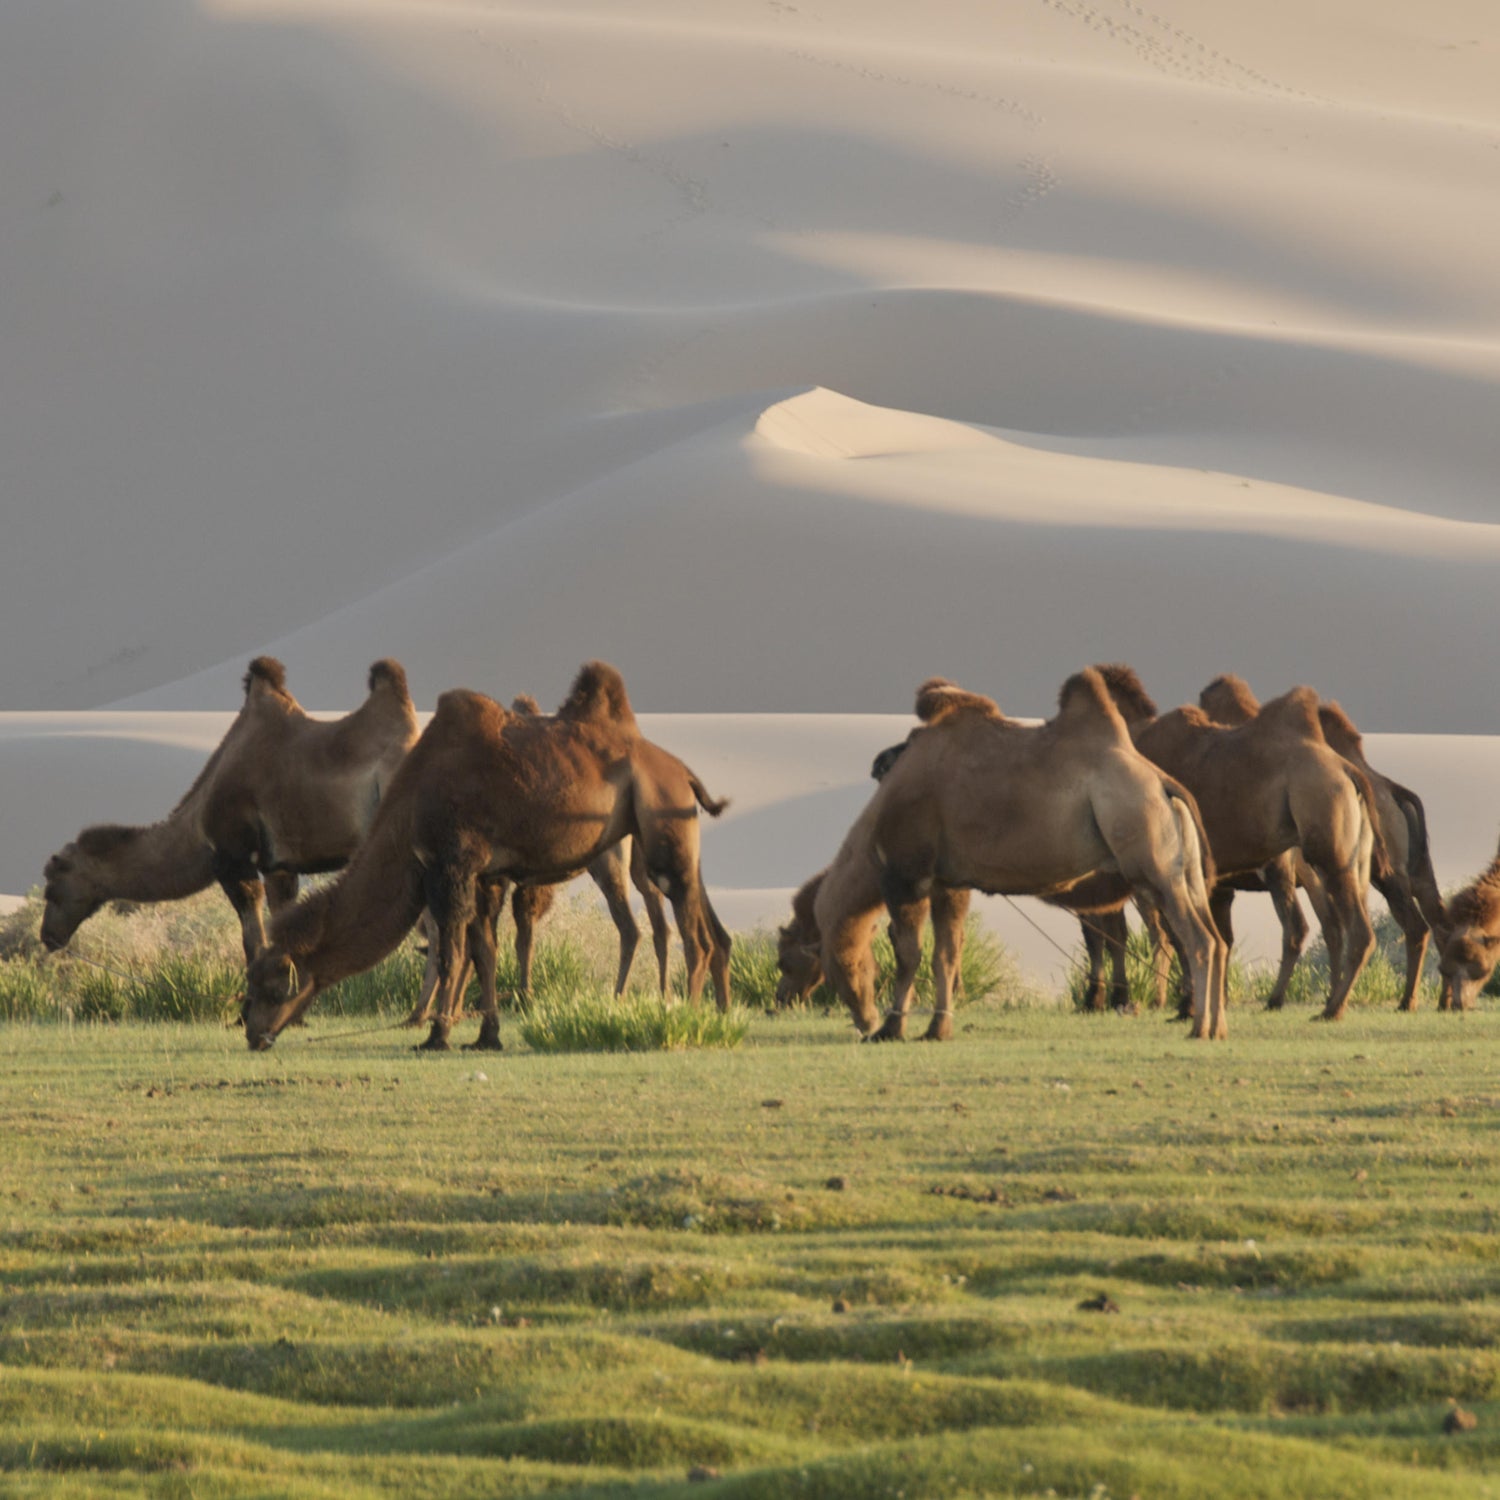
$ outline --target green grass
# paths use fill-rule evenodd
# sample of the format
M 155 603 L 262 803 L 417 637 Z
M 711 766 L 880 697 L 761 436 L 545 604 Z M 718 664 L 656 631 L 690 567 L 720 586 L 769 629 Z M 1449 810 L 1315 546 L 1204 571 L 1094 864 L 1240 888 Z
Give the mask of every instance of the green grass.
M 414 1054 L 412 1035 L 348 1025 L 351 1014 L 385 1019 L 410 1006 L 418 955 L 253 1056 L 231 1026 L 84 1018 L 56 960 L 0 962 L 8 994 L 42 996 L 0 1032 L 0 1493 L 20 1495 L 531 1495 L 1248 1497 L 1500 1496 L 1500 1099 L 1497 1013 L 1401 1015 L 1371 1004 L 1334 1027 L 1308 1024 L 1315 1006 L 1234 1010 L 1228 1044 L 1194 1044 L 1158 1014 L 1087 1016 L 1009 992 L 964 1009 L 953 1044 L 860 1047 L 841 1012 L 742 1013 L 738 1046 L 598 1051 L 608 1016 L 639 1012 L 714 1022 L 716 1009 L 594 994 L 613 963 L 613 933 L 565 912 L 553 936 L 593 991 L 573 998 L 595 1050 L 550 1055 L 527 1032 L 544 1013 L 564 1025 L 569 982 L 543 987 L 532 1015 L 506 1018 L 502 1055 Z M 121 972 L 171 970 L 135 936 Z M 1443 1432 L 1454 1401 L 1478 1416 L 1473 1432 Z

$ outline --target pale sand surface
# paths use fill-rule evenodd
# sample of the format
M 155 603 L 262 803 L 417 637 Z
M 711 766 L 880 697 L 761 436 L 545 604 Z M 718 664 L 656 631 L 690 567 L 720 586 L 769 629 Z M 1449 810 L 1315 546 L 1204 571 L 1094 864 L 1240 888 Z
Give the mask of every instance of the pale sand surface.
M 235 704 L 246 659 L 273 651 L 306 704 L 350 704 L 376 656 L 402 659 L 421 709 L 454 684 L 557 702 L 582 659 L 613 660 L 643 714 L 735 807 L 705 838 L 708 873 L 734 922 L 779 914 L 787 890 L 825 861 L 864 795 L 869 754 L 904 732 L 916 684 L 936 672 L 993 695 L 1014 715 L 1045 715 L 1064 677 L 1088 661 L 1130 660 L 1165 707 L 1234 669 L 1265 698 L 1299 681 L 1339 700 L 1371 735 L 1372 759 L 1427 798 L 1439 878 L 1456 883 L 1488 862 L 1500 817 L 1493 641 L 1500 635 L 1500 421 L 1500 11 L 1465 0 L 1153 0 L 932 0 L 641 0 L 638 4 L 304 0 L 21 0 L 0 8 L 0 505 L 0 891 L 25 889 L 48 853 L 88 821 L 155 818 L 176 801 Z M 1046 946 L 1005 909 L 995 919 L 1039 956 Z

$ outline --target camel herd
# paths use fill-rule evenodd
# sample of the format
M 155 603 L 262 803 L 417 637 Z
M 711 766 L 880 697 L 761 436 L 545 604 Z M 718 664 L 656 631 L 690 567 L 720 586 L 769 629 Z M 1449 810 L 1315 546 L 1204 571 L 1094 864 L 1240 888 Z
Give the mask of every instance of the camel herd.
M 933 923 L 935 1008 L 927 1038 L 948 1038 L 970 892 L 1034 895 L 1080 915 L 1090 960 L 1089 1004 L 1104 1008 L 1103 959 L 1113 960 L 1110 1002 L 1124 1008 L 1125 904 L 1134 903 L 1156 941 L 1159 1000 L 1174 949 L 1184 974 L 1183 1009 L 1195 1038 L 1227 1035 L 1225 980 L 1235 891 L 1268 891 L 1283 925 L 1282 964 L 1267 1004 L 1279 1006 L 1307 932 L 1295 892 L 1306 890 L 1327 941 L 1331 986 L 1322 1017 L 1338 1020 L 1375 943 L 1364 900 L 1375 883 L 1406 938 L 1405 1010 L 1413 1007 L 1430 932 L 1439 945 L 1443 1008 L 1468 1008 L 1500 957 L 1500 861 L 1446 904 L 1435 886 L 1421 799 L 1368 766 L 1358 731 L 1339 707 L 1301 686 L 1262 706 L 1238 677 L 1217 677 L 1193 705 L 1161 714 L 1128 666 L 1088 667 L 1063 683 L 1056 716 L 1040 725 L 1008 719 L 990 699 L 932 678 L 916 694 L 917 729 L 875 759 L 876 788 L 831 863 L 800 888 L 777 942 L 783 1004 L 827 981 L 870 1040 L 903 1036 L 927 921 Z M 662 898 L 673 908 L 694 1001 L 710 978 L 720 1007 L 728 1007 L 730 938 L 711 906 L 700 867 L 698 813 L 723 811 L 686 764 L 641 734 L 618 670 L 586 662 L 555 714 L 522 697 L 508 708 L 474 691 L 445 691 L 421 733 L 401 665 L 385 659 L 370 667 L 367 701 L 339 721 L 312 720 L 289 692 L 281 663 L 263 656 L 250 663 L 241 711 L 180 803 L 156 825 L 88 827 L 46 863 L 42 941 L 55 952 L 106 902 L 178 899 L 219 883 L 239 916 L 248 977 L 242 1015 L 249 1047 L 263 1050 L 329 986 L 380 961 L 422 920 L 430 937 L 427 975 L 408 1022 L 431 1025 L 424 1049 L 447 1050 L 471 966 L 479 979 L 481 1023 L 473 1048 L 499 1048 L 496 925 L 511 889 L 522 993 L 528 988 L 533 935 L 559 884 L 587 871 L 600 887 L 621 935 L 616 994 L 623 990 L 640 934 L 626 894 L 627 871 L 646 903 L 664 993 L 668 937 Z M 882 1017 L 871 944 L 880 919 L 888 918 L 897 971 Z M 297 899 L 299 876 L 335 871 L 338 878 Z

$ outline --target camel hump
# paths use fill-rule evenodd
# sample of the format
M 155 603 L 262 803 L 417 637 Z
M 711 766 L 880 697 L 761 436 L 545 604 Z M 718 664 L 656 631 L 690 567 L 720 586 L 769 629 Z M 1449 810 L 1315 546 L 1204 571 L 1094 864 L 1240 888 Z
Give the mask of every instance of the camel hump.
M 946 679 L 932 677 L 919 686 L 915 702 L 915 715 L 926 724 L 936 723 L 958 714 L 967 713 L 994 719 L 1003 718 L 996 702 L 982 695 L 966 691 Z
M 1079 726 L 1090 723 L 1108 725 L 1113 735 L 1124 738 L 1127 733 L 1124 719 L 1102 673 L 1095 668 L 1089 667 L 1067 678 L 1059 692 L 1057 719 L 1071 726 Z
M 1341 705 L 1335 701 L 1327 701 L 1319 704 L 1318 717 L 1324 737 L 1333 749 L 1346 756 L 1363 756 L 1362 735 Z
M 247 695 L 260 683 L 277 692 L 286 692 L 286 673 L 284 665 L 280 660 L 269 656 L 259 656 L 250 662 L 243 680 L 243 688 Z
M 1267 725 L 1299 733 L 1322 742 L 1324 738 L 1319 719 L 1319 697 L 1311 687 L 1303 685 L 1294 688 L 1265 704 L 1256 718 Z
M 1157 705 L 1147 692 L 1134 669 L 1124 663 L 1099 664 L 1093 669 L 1101 679 L 1107 692 L 1122 715 L 1129 719 L 1156 718 L 1158 711 Z M 1068 689 L 1064 684 L 1064 695 Z
M 540 704 L 536 698 L 528 693 L 522 693 L 513 697 L 510 707 L 513 713 L 524 716 L 539 716 L 541 712 Z
M 431 727 L 441 726 L 445 729 L 476 725 L 487 717 L 497 717 L 502 721 L 508 716 L 503 706 L 474 691 L 465 689 L 450 689 L 440 694 L 435 704 Z
M 1237 726 L 1256 716 L 1260 710 L 1259 702 L 1246 681 L 1235 673 L 1218 674 L 1199 694 L 1199 706 L 1216 721 L 1231 726 Z
M 611 724 L 634 728 L 635 720 L 622 676 L 616 668 L 601 661 L 589 661 L 582 666 L 575 678 L 568 696 L 558 710 L 558 716 L 574 720 Z
M 373 663 L 369 669 L 368 678 L 368 689 L 372 693 L 381 687 L 388 687 L 394 690 L 400 697 L 410 699 L 407 676 L 404 667 L 394 659 L 384 658 Z

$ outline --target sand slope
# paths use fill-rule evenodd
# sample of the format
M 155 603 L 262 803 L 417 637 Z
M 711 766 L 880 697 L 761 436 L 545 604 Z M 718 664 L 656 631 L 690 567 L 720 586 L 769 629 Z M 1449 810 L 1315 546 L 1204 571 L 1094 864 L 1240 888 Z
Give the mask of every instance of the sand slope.
M 937 672 L 992 693 L 1013 714 L 1046 714 L 1060 681 L 1084 662 L 1128 658 L 1163 705 L 1189 699 L 1218 670 L 1239 670 L 1264 697 L 1302 680 L 1341 700 L 1366 729 L 1403 737 L 1500 734 L 1489 647 L 1500 625 L 1494 477 L 1500 470 L 1499 17 L 1467 2 L 1028 0 L 1000 7 L 969 0 L 646 0 L 639 5 L 317 0 L 19 0 L 0 9 L 0 446 L 6 527 L 0 558 L 0 712 L 229 712 L 248 656 L 276 651 L 305 703 L 347 704 L 377 655 L 405 660 L 421 708 L 452 684 L 556 700 L 581 659 L 616 661 L 642 712 L 709 717 L 754 750 L 724 769 L 745 832 L 719 831 L 727 887 L 783 890 L 822 860 L 824 835 L 857 805 L 869 744 L 783 715 L 905 716 L 916 683 Z M 170 804 L 200 743 L 175 720 L 101 721 L 105 742 L 39 720 L 0 752 L 1 890 L 93 813 L 141 817 Z M 1411 783 L 1454 815 L 1440 869 L 1468 874 L 1498 822 L 1483 740 L 1465 746 L 1466 796 L 1436 784 L 1454 741 L 1413 748 Z M 787 768 L 773 796 L 750 799 L 760 757 Z

